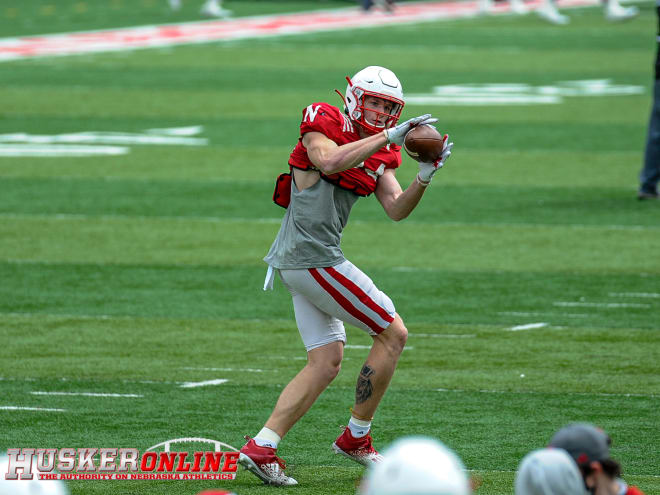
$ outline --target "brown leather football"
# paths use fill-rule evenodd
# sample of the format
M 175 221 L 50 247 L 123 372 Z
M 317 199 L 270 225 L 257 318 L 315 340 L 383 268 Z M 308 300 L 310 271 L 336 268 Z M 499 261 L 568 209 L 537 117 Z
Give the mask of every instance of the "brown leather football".
M 406 134 L 404 141 L 404 148 L 408 155 L 417 161 L 427 163 L 433 162 L 441 156 L 444 142 L 444 136 L 439 133 L 436 128 L 430 125 L 422 125 L 415 127 Z

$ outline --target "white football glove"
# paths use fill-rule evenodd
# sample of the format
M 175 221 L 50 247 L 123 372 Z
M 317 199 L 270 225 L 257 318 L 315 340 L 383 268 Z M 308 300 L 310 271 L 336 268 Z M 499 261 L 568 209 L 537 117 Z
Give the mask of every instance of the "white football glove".
M 435 162 L 427 163 L 419 162 L 419 172 L 417 178 L 418 182 L 425 188 L 431 181 L 435 173 L 441 168 L 442 168 L 445 162 L 451 155 L 451 151 L 453 147 L 453 142 L 448 143 L 448 135 L 444 135 L 443 147 L 441 155 Z
M 413 118 L 392 128 L 384 130 L 388 143 L 393 143 L 399 146 L 402 146 L 406 135 L 413 127 L 424 124 L 430 124 L 438 121 L 439 119 L 431 118 L 431 114 L 427 114 Z

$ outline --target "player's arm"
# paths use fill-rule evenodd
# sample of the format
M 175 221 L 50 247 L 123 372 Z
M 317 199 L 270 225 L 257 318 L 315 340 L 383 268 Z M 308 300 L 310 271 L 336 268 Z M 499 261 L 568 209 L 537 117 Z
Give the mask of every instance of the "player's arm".
M 304 134 L 303 139 L 303 144 L 307 150 L 307 154 L 312 163 L 324 174 L 329 175 L 337 173 L 357 166 L 387 144 L 387 139 L 386 134 L 382 132 L 372 136 L 339 146 L 333 141 L 323 134 L 319 132 L 309 132 Z
M 426 188 L 416 178 L 404 192 L 395 176 L 394 169 L 386 169 L 382 176 L 378 180 L 375 194 L 389 217 L 395 221 L 399 221 L 406 218 L 415 208 L 423 195 Z
M 308 132 L 303 135 L 303 144 L 307 150 L 307 154 L 312 163 L 324 174 L 329 175 L 341 172 L 357 166 L 387 144 L 392 143 L 401 146 L 406 134 L 412 127 L 424 124 L 430 124 L 438 120 L 431 118 L 430 114 L 425 114 L 371 136 L 339 146 L 321 132 L 313 131 Z
M 381 204 L 389 217 L 396 221 L 406 218 L 418 204 L 426 188 L 430 183 L 433 177 L 438 170 L 442 168 L 445 162 L 451 155 L 451 151 L 453 147 L 453 142 L 448 142 L 448 135 L 444 135 L 443 146 L 440 156 L 435 162 L 429 163 L 420 162 L 418 175 L 407 189 L 403 192 L 394 174 L 394 169 L 386 169 L 384 174 L 379 178 L 375 193 Z

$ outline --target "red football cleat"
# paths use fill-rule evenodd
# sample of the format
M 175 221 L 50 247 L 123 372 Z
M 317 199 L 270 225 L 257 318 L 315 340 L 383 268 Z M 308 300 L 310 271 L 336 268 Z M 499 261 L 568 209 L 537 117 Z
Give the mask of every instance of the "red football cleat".
M 333 444 L 333 449 L 335 453 L 340 454 L 365 466 L 369 466 L 370 464 L 380 462 L 383 458 L 373 447 L 370 433 L 363 437 L 359 438 L 354 438 L 351 433 L 349 428 L 345 427 L 344 431 Z
M 266 484 L 285 486 L 290 486 L 298 484 L 296 480 L 287 476 L 284 471 L 286 467 L 284 461 L 276 455 L 276 449 L 258 446 L 250 437 L 246 436 L 245 439 L 249 441 L 241 448 L 238 463 L 262 480 Z

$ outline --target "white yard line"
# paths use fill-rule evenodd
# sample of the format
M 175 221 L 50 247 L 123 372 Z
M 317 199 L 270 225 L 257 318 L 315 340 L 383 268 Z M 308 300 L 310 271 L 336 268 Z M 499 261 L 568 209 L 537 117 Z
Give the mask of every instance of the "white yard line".
M 101 156 L 114 156 L 127 154 L 130 148 L 119 146 L 101 146 L 79 145 L 71 145 L 27 144 L 17 143 L 15 144 L 0 144 L 0 157 L 78 157 Z
M 581 307 L 604 308 L 649 308 L 652 306 L 649 304 L 635 303 L 609 303 L 587 302 L 555 301 L 557 302 L 553 302 L 553 306 L 564 307 Z
M 0 218 L 17 219 L 59 220 L 94 220 L 145 221 L 191 221 L 215 223 L 238 223 L 281 224 L 281 218 L 233 218 L 186 216 L 142 216 L 120 215 L 95 215 L 73 214 L 62 213 L 42 214 L 6 213 L 0 213 Z
M 609 293 L 609 297 L 620 297 L 641 298 L 660 298 L 660 293 L 649 293 L 633 292 L 625 293 Z
M 223 384 L 229 381 L 228 379 L 214 379 L 198 382 L 185 382 L 179 385 L 182 388 L 194 388 L 206 386 L 210 386 Z
M 83 315 L 63 313 L 64 314 L 42 313 L 31 313 L 27 312 L 23 313 L 17 312 L 8 312 L 6 313 L 0 312 L 0 316 L 14 317 L 35 318 L 54 317 L 66 319 L 71 319 L 88 320 L 92 319 L 105 320 L 113 319 L 130 320 L 138 319 L 141 317 L 137 317 L 122 315 Z M 42 264 L 50 266 L 61 265 L 61 262 L 46 262 Z M 35 261 L 20 263 L 17 264 L 41 264 L 41 262 Z M 13 263 L 13 261 L 5 260 L 8 263 Z
M 536 312 L 519 312 L 511 311 L 509 312 L 498 312 L 497 315 L 504 316 L 526 316 L 530 317 L 543 316 L 556 316 L 581 318 L 588 317 L 592 316 L 588 314 L 572 314 L 568 313 Z
M 273 217 L 256 218 L 234 217 L 230 218 L 190 216 L 156 216 L 110 215 L 94 215 L 59 213 L 44 214 L 40 213 L 0 213 L 0 218 L 15 219 L 71 220 L 89 220 L 96 221 L 100 220 L 139 221 L 193 221 L 215 223 L 245 223 L 268 224 L 280 224 L 282 219 Z M 439 227 L 493 227 L 529 229 L 562 229 L 585 230 L 630 230 L 634 231 L 647 230 L 660 230 L 660 226 L 650 225 L 627 225 L 607 224 L 603 225 L 569 224 L 498 223 L 488 222 L 427 222 L 411 220 L 405 225 L 417 225 Z M 397 271 L 435 271 L 431 268 L 405 266 L 392 268 Z M 380 220 L 353 220 L 351 224 L 362 225 L 373 225 L 385 222 Z M 108 178 L 112 179 L 123 180 L 123 178 Z M 73 180 L 80 179 L 74 176 Z
M 348 344 L 343 347 L 346 349 L 370 349 L 373 347 L 369 345 L 350 345 Z M 415 346 L 407 346 L 402 350 L 413 350 Z
M 171 320 L 171 318 L 160 316 L 142 316 L 120 315 L 93 315 L 62 313 L 56 313 L 4 312 L 0 311 L 0 316 L 6 316 L 30 318 L 57 318 L 86 320 L 91 319 L 100 319 L 105 320 L 109 319 L 126 320 Z M 291 324 L 291 320 L 283 318 L 247 318 L 240 321 L 251 323 L 260 323 L 267 322 Z M 205 317 L 207 318 L 189 318 L 189 320 L 196 321 L 212 321 L 223 320 L 223 318 Z M 60 262 L 48 262 L 45 264 L 57 265 L 68 264 Z M 40 264 L 43 262 L 34 261 L 33 264 Z M 180 265 L 183 266 L 197 266 L 195 265 Z
M 32 411 L 55 412 L 66 412 L 66 409 L 50 408 L 29 407 L 17 406 L 0 406 L 0 410 L 21 411 Z
M 148 129 L 141 133 L 94 131 L 77 132 L 60 134 L 31 134 L 23 132 L 17 132 L 0 134 L 0 154 L 5 149 L 3 145 L 44 146 L 46 150 L 48 146 L 60 145 L 54 149 L 59 149 L 63 146 L 71 146 L 74 151 L 78 145 L 84 151 L 91 145 L 95 145 L 92 149 L 96 149 L 96 145 L 167 145 L 190 146 L 207 146 L 209 142 L 207 138 L 183 136 L 176 133 L 184 129 L 197 129 L 199 133 L 203 130 L 203 126 L 192 126 L 187 128 L 177 128 L 153 130 Z
M 279 370 L 270 370 L 247 368 L 227 368 L 205 367 L 182 367 L 181 369 L 185 370 L 200 371 L 215 371 L 238 372 L 248 372 L 257 373 L 270 372 L 274 373 Z
M 411 337 L 437 338 L 461 339 L 462 338 L 474 338 L 478 336 L 475 334 L 439 334 L 417 333 L 409 333 L 408 336 Z
M 545 327 L 549 325 L 549 323 L 543 322 L 540 322 L 536 323 L 524 324 L 511 327 L 507 330 L 512 331 L 520 331 L 541 328 Z
M 298 361 L 306 361 L 308 358 L 305 356 L 295 356 L 291 357 L 285 356 L 273 356 L 268 359 L 275 360 L 284 360 L 289 361 L 293 360 Z M 348 358 L 344 357 L 343 360 L 344 361 L 351 358 Z
M 511 391 L 489 390 L 475 390 L 455 389 L 437 388 L 436 392 L 455 393 L 472 393 L 495 394 L 530 395 L 558 395 L 581 396 L 615 397 L 627 397 L 650 398 L 660 398 L 660 395 L 652 394 L 620 393 L 598 393 L 576 392 L 550 392 L 528 391 Z
M 129 394 L 107 393 L 78 392 L 67 392 L 45 391 L 33 391 L 29 394 L 36 395 L 66 396 L 74 396 L 97 397 L 122 398 L 140 398 L 145 397 L 141 394 Z
M 500 470 L 473 468 L 475 469 L 465 469 L 466 472 L 473 473 L 481 474 L 492 473 L 506 473 L 513 474 L 518 472 L 515 470 Z M 628 470 L 626 470 L 626 477 L 647 478 L 660 478 L 660 475 L 642 474 L 636 473 L 632 473 Z M 315 467 L 333 470 L 336 469 L 344 470 L 346 468 L 344 466 L 330 465 L 315 465 Z

